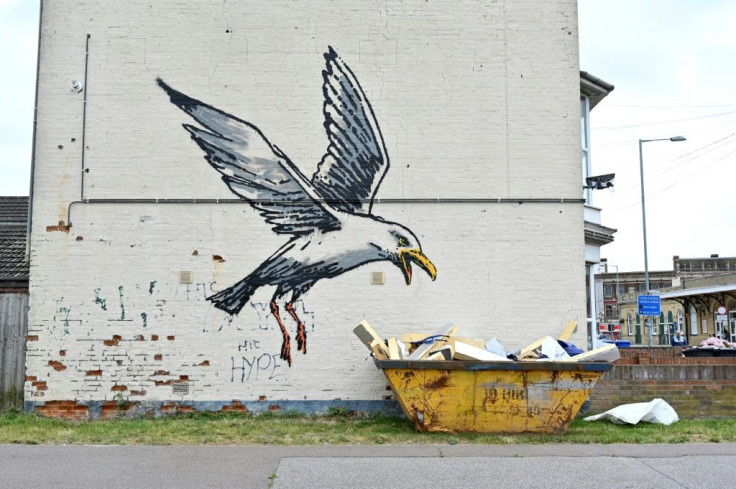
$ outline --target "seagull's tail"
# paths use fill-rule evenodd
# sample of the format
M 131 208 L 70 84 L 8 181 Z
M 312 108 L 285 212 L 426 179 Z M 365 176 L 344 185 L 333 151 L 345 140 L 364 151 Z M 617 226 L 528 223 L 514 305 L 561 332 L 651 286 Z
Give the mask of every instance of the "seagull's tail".
M 253 283 L 251 276 L 248 276 L 234 285 L 207 298 L 210 301 L 218 308 L 233 315 L 238 314 L 248 301 L 255 291 L 261 284 Z

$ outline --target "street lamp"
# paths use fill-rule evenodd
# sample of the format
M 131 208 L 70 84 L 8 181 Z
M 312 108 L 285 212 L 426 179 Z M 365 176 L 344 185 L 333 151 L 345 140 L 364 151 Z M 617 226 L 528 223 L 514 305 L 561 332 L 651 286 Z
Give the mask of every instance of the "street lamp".
M 646 222 L 645 201 L 644 182 L 643 159 L 643 143 L 658 141 L 668 141 L 677 142 L 686 141 L 685 136 L 675 136 L 668 138 L 646 139 L 639 139 L 639 155 L 641 186 L 642 221 L 643 225 L 644 260 L 645 274 L 645 293 L 649 295 L 649 281 L 648 260 L 647 245 Z M 653 334 L 649 318 L 647 317 L 645 324 L 649 329 L 649 333 L 648 346 L 652 346 Z

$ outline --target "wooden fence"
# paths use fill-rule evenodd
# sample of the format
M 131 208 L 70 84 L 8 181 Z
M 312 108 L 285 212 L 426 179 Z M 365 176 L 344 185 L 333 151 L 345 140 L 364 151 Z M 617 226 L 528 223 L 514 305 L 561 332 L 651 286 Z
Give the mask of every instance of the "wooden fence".
M 23 294 L 8 293 L 0 295 L 0 409 L 5 409 L 12 406 L 22 408 L 23 404 L 25 373 L 25 347 L 27 328 L 28 294 Z

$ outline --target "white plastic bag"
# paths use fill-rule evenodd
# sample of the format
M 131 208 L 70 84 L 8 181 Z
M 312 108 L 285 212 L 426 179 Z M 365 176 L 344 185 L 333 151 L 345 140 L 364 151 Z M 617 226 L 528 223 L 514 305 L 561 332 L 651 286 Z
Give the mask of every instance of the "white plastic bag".
M 586 417 L 584 421 L 609 420 L 616 424 L 628 424 L 635 425 L 641 421 L 658 424 L 669 425 L 680 420 L 674 409 L 663 399 L 658 398 L 646 403 L 639 403 L 627 404 L 619 406 L 600 414 Z
M 547 336 L 543 341 L 540 349 L 542 354 L 546 356 L 549 360 L 561 360 L 570 358 L 566 351 L 560 346 L 557 340 L 549 336 Z
M 486 350 L 490 352 L 503 357 L 508 356 L 504 348 L 497 339 L 494 337 L 486 342 L 485 346 Z

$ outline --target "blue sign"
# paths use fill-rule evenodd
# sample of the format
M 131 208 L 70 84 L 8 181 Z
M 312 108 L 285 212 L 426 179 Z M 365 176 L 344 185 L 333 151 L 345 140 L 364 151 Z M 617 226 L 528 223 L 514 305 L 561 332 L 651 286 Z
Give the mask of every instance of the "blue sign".
M 661 313 L 661 304 L 659 295 L 638 295 L 638 314 L 641 316 L 659 316 Z

